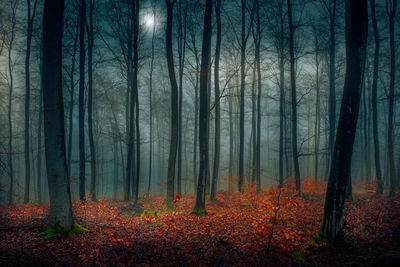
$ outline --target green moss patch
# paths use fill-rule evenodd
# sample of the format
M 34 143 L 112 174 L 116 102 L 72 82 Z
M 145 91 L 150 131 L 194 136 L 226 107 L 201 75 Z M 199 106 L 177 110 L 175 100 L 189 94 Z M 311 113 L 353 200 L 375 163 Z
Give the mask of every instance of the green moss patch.
M 89 230 L 79 225 L 78 223 L 74 222 L 71 229 L 72 230 L 66 231 L 64 228 L 58 224 L 53 225 L 49 227 L 43 232 L 46 236 L 48 238 L 55 237 L 53 236 L 70 235 L 75 235 L 82 234 L 88 232 L 89 232 Z
M 158 216 L 156 211 L 152 211 L 144 210 L 140 217 L 141 218 L 143 218 L 147 215 L 151 217 L 152 218 L 157 218 Z

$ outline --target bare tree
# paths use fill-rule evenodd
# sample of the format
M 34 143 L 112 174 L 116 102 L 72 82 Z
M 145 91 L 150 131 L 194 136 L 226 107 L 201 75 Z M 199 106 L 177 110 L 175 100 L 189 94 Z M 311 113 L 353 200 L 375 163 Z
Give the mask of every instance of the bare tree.
M 34 0 L 33 5 L 33 9 L 32 7 L 31 0 L 27 0 L 27 35 L 26 40 L 27 44 L 26 48 L 25 65 L 25 85 L 26 89 L 25 100 L 25 158 L 25 184 L 24 203 L 30 202 L 29 201 L 30 177 L 30 153 L 29 149 L 30 145 L 29 143 L 30 121 L 29 122 L 30 114 L 30 64 L 31 46 L 33 31 L 33 25 L 36 13 L 37 1 L 38 0 Z
M 386 10 L 389 20 L 389 28 L 390 40 L 389 38 L 390 46 L 390 73 L 389 96 L 388 94 L 389 101 L 388 124 L 388 134 L 387 139 L 389 168 L 390 196 L 393 196 L 395 192 L 395 171 L 394 162 L 393 139 L 393 128 L 394 106 L 394 96 L 395 74 L 395 67 L 396 61 L 395 61 L 394 28 L 395 18 L 397 7 L 397 0 L 386 0 Z
M 177 152 L 178 132 L 178 89 L 175 72 L 173 59 L 172 38 L 173 7 L 177 0 L 166 0 L 167 14 L 166 37 L 166 52 L 170 82 L 171 86 L 171 132 L 170 147 L 168 164 L 167 189 L 166 203 L 167 207 L 171 207 L 174 196 L 174 192 L 175 168 L 176 156 Z
M 68 231 L 72 228 L 73 220 L 69 181 L 66 162 L 65 136 L 64 129 L 64 111 L 62 91 L 62 36 L 63 22 L 64 0 L 46 0 L 44 5 L 43 26 L 43 74 L 42 78 L 43 86 L 44 118 L 45 140 L 46 164 L 47 169 L 50 200 L 49 225 L 60 225 L 64 230 Z
M 346 0 L 346 70 L 342 101 L 335 143 L 332 159 L 325 201 L 323 221 L 321 226 L 320 235 L 335 243 L 342 238 L 344 202 L 351 170 L 351 160 L 361 97 L 366 57 L 366 44 L 368 28 L 368 19 L 367 2 L 362 0 Z
M 213 0 L 206 0 L 206 3 L 204 15 L 204 21 L 203 36 L 201 60 L 200 85 L 200 100 L 199 123 L 199 136 L 200 158 L 199 176 L 198 178 L 196 200 L 195 206 L 192 212 L 193 214 L 202 215 L 206 214 L 205 198 L 206 192 L 206 188 L 205 186 L 209 168 L 208 133 L 209 108 L 208 97 L 208 88 L 209 84 L 208 81 L 210 68 L 211 48 L 211 32 L 212 10 Z

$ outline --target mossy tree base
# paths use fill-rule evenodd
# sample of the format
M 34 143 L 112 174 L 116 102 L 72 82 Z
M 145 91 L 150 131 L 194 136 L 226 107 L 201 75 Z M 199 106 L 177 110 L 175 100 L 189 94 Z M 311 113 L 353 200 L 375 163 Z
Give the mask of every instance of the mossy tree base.
M 61 226 L 58 224 L 53 225 L 48 228 L 43 232 L 46 236 L 48 238 L 56 236 L 65 235 L 75 235 L 82 234 L 88 232 L 89 232 L 89 230 L 79 225 L 78 223 L 74 222 L 72 226 L 71 230 L 67 231 Z
M 328 246 L 336 248 L 345 248 L 351 246 L 351 244 L 349 240 L 344 236 L 339 237 L 334 240 L 333 240 L 329 238 L 326 235 L 318 234 L 314 237 L 314 241 L 318 243 L 319 244 L 324 243 Z
M 206 210 L 204 209 L 195 209 L 189 214 L 200 216 L 206 216 L 208 214 Z

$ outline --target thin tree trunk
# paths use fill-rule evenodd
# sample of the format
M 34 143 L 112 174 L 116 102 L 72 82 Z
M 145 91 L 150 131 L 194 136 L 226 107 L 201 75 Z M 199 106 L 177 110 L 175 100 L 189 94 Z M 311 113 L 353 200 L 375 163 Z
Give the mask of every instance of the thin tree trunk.
M 329 0 L 328 4 L 329 26 L 330 37 L 329 38 L 329 149 L 328 153 L 329 157 L 328 158 L 332 155 L 336 128 L 336 103 L 335 80 L 335 59 L 336 55 L 335 40 L 336 1 L 337 0 Z
M 154 60 L 154 51 L 156 23 L 155 19 L 156 17 L 155 10 L 153 7 L 153 25 L 152 32 L 151 53 L 150 67 L 149 80 L 149 109 L 150 114 L 149 133 L 149 142 L 150 140 L 149 149 L 149 176 L 148 181 L 147 196 L 150 196 L 151 183 L 152 177 L 152 168 L 153 146 L 153 115 L 152 98 L 153 82 Z
M 200 101 L 199 124 L 199 136 L 200 158 L 200 164 L 198 182 L 195 206 L 193 212 L 195 214 L 204 215 L 206 212 L 205 200 L 206 190 L 205 185 L 209 169 L 208 140 L 208 128 L 209 113 L 208 92 L 210 67 L 211 47 L 211 32 L 212 10 L 213 0 L 206 0 L 206 3 L 204 17 L 203 40 L 202 45 L 201 68 L 200 77 Z
M 31 1 L 27 0 L 27 23 L 28 21 L 27 30 L 27 38 L 26 40 L 27 44 L 26 48 L 25 67 L 25 84 L 26 88 L 25 101 L 25 170 L 24 203 L 29 203 L 30 187 L 30 153 L 29 149 L 30 145 L 29 139 L 30 123 L 30 77 L 30 62 L 31 46 L 33 30 L 33 25 L 36 12 L 37 0 L 35 0 L 34 5 L 32 11 Z
M 92 201 L 96 201 L 97 197 L 96 196 L 96 158 L 94 142 L 93 129 L 93 68 L 92 70 L 93 64 L 93 53 L 94 39 L 93 18 L 94 0 L 89 0 L 89 16 L 88 41 L 88 128 L 89 144 L 91 159 L 90 161 L 91 171 L 90 192 Z
M 14 154 L 12 144 L 13 135 L 12 126 L 12 102 L 14 82 L 13 71 L 14 67 L 12 59 L 12 51 L 15 37 L 16 17 L 17 1 L 12 1 L 11 4 L 12 15 L 11 20 L 11 37 L 9 42 L 8 53 L 8 61 L 9 83 L 9 89 L 8 116 L 9 138 L 8 148 L 9 148 L 8 158 L 9 164 L 9 171 L 10 181 L 9 194 L 8 199 L 9 205 L 13 205 L 13 196 L 14 178 L 13 161 L 12 157 Z
M 166 37 L 166 45 L 168 68 L 171 87 L 171 132 L 170 147 L 168 165 L 167 187 L 166 204 L 169 207 L 171 207 L 174 197 L 174 193 L 175 167 L 177 150 L 178 140 L 178 89 L 175 72 L 173 59 L 172 38 L 173 7 L 175 1 L 166 0 L 167 14 Z
M 43 50 L 41 45 L 40 52 L 40 76 L 41 80 L 40 84 L 39 105 L 38 123 L 37 142 L 38 142 L 37 149 L 38 147 L 37 154 L 37 195 L 38 203 L 42 203 L 42 171 L 42 136 L 43 114 L 43 87 L 42 78 L 43 74 L 42 69 L 42 60 Z
M 219 173 L 220 153 L 220 98 L 219 75 L 219 71 L 220 55 L 222 34 L 221 25 L 221 0 L 217 0 L 215 4 L 215 9 L 217 28 L 217 36 L 216 43 L 214 73 L 215 95 L 215 127 L 214 131 L 215 135 L 214 148 L 214 157 L 213 174 L 212 178 L 211 187 L 210 200 L 216 201 L 216 194 L 218 177 Z
M 261 99 L 262 95 L 261 94 L 261 78 L 262 80 L 261 71 L 260 53 L 261 39 L 261 28 L 260 17 L 259 13 L 260 7 L 259 0 L 256 0 L 256 31 L 257 39 L 255 42 L 255 55 L 257 74 L 257 90 L 258 88 L 257 97 L 257 126 L 256 143 L 257 141 L 256 150 L 256 172 L 257 192 L 260 192 L 261 188 L 261 178 L 260 174 L 261 170 Z
M 133 4 L 134 6 L 134 20 L 135 18 L 134 25 L 134 42 L 133 47 L 134 51 L 133 60 L 133 83 L 134 91 L 136 102 L 136 157 L 136 168 L 135 187 L 135 191 L 131 193 L 134 194 L 134 200 L 136 205 L 138 201 L 139 186 L 140 176 L 140 138 L 139 115 L 139 105 L 138 82 L 138 73 L 139 67 L 138 63 L 139 59 L 138 60 L 139 30 L 139 0 L 135 0 Z
M 72 147 L 73 125 L 73 120 L 74 98 L 74 93 L 75 85 L 74 80 L 75 66 L 75 62 L 77 49 L 77 45 L 79 30 L 79 25 L 80 19 L 78 15 L 77 17 L 77 22 L 74 40 L 73 53 L 72 52 L 70 79 L 70 96 L 69 117 L 69 127 L 68 138 L 67 157 L 68 173 L 70 177 L 71 175 L 71 157 Z
M 386 9 L 389 20 L 390 46 L 390 71 L 389 98 L 388 126 L 387 142 L 388 150 L 389 172 L 389 178 L 390 186 L 389 195 L 393 196 L 395 192 L 395 173 L 394 162 L 393 139 L 393 128 L 394 106 L 394 96 L 395 74 L 395 66 L 396 62 L 395 60 L 394 29 L 395 17 L 397 6 L 397 0 L 386 0 Z
M 84 33 L 85 31 L 86 9 L 86 0 L 81 0 L 80 15 L 80 35 L 79 39 L 80 43 L 80 57 L 79 68 L 80 72 L 79 91 L 79 160 L 80 164 L 79 187 L 79 192 L 80 200 L 83 201 L 85 200 L 85 166 L 86 162 L 85 147 L 85 133 L 84 135 L 85 125 L 84 121 L 85 119 L 85 111 L 84 107 L 85 97 L 85 41 Z
M 294 28 L 292 20 L 292 7 L 291 0 L 287 0 L 288 12 L 289 34 L 290 63 L 291 92 L 292 120 L 291 119 L 292 125 L 292 151 L 293 163 L 295 178 L 296 190 L 301 192 L 300 176 L 300 172 L 298 159 L 297 142 L 297 105 L 296 92 L 295 69 L 294 46 Z

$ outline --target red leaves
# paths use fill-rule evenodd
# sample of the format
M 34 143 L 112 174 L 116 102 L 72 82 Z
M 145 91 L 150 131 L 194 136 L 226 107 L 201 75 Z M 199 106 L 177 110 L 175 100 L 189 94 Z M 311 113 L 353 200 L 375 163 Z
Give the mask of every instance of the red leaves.
M 318 252 L 318 246 L 312 239 L 318 232 L 323 209 L 323 184 L 306 179 L 302 185 L 303 193 L 312 197 L 299 196 L 293 184 L 286 185 L 282 188 L 274 187 L 259 194 L 250 189 L 243 194 L 237 193 L 217 195 L 218 202 L 207 202 L 208 216 L 198 216 L 190 215 L 195 200 L 193 196 L 176 196 L 173 203 L 175 211 L 165 213 L 164 196 L 154 196 L 143 200 L 140 207 L 146 207 L 148 211 L 157 212 L 157 217 L 144 213 L 141 218 L 131 203 L 102 200 L 84 203 L 73 202 L 74 215 L 78 223 L 91 230 L 86 234 L 69 237 L 61 237 L 47 240 L 40 237 L 39 232 L 46 227 L 45 218 L 48 212 L 48 205 L 35 206 L 31 205 L 22 205 L 2 209 L 0 219 L 0 255 L 9 255 L 5 263 L 4 257 L 0 257 L 0 265 L 27 265 L 35 263 L 43 265 L 119 265 L 124 264 L 167 265 L 266 265 L 263 261 L 268 261 L 270 257 L 265 257 L 265 252 L 272 229 L 271 252 L 286 266 L 294 250 L 301 253 L 308 259 Z M 400 221 L 400 198 L 388 199 L 370 195 L 355 196 L 355 201 L 346 204 L 345 233 L 354 244 L 370 244 L 371 240 L 376 243 L 388 247 L 398 244 L 393 239 L 398 236 Z
M 180 201 L 181 197 L 180 195 L 176 195 L 174 201 L 173 199 L 172 204 L 174 204 L 174 205 Z

